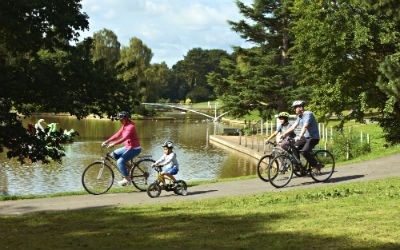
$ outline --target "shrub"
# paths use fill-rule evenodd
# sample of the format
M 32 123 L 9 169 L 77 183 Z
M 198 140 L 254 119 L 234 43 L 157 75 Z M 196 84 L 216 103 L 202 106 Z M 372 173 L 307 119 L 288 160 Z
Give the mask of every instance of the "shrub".
M 331 151 L 334 155 L 336 160 L 346 160 L 347 152 L 349 153 L 349 159 L 355 158 L 371 151 L 370 146 L 365 140 L 361 144 L 360 137 L 350 132 L 341 131 L 337 131 L 333 136 L 333 141 L 329 142 L 329 146 Z

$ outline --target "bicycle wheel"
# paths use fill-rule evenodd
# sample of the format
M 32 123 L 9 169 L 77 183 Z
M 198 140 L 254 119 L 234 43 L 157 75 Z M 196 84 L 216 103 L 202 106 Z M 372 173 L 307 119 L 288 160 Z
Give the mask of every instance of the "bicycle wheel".
M 147 189 L 147 193 L 149 197 L 154 198 L 159 196 L 161 192 L 161 189 L 157 182 L 153 182 L 152 185 L 151 183 Z
M 134 186 L 141 191 L 146 191 L 147 189 L 148 183 L 152 183 L 156 178 L 156 172 L 152 170 L 151 164 L 155 162 L 153 159 L 142 159 L 135 163 L 135 164 L 130 173 L 131 179 Z
M 316 168 L 311 168 L 310 172 L 313 179 L 318 182 L 323 182 L 328 180 L 332 175 L 334 171 L 335 165 L 334 157 L 333 156 L 329 151 L 325 150 L 316 150 L 314 154 L 315 159 L 321 164 L 320 167 Z
M 176 180 L 176 185 L 173 190 L 175 194 L 182 195 L 187 195 L 187 186 L 186 182 L 182 180 L 178 180 L 177 182 Z
M 82 175 L 82 183 L 84 188 L 88 193 L 96 195 L 102 194 L 106 192 L 110 189 L 113 184 L 114 180 L 114 173 L 110 166 L 102 162 L 95 162 L 87 166 Z
M 270 162 L 272 158 L 272 156 L 270 155 L 263 155 L 265 156 L 261 157 L 257 165 L 257 174 L 260 179 L 266 182 L 270 181 L 268 179 L 267 169 Z
M 278 155 L 272 159 L 268 167 L 267 171 L 269 182 L 275 187 L 279 188 L 283 187 L 289 183 L 293 175 L 293 164 L 289 157 L 285 155 Z

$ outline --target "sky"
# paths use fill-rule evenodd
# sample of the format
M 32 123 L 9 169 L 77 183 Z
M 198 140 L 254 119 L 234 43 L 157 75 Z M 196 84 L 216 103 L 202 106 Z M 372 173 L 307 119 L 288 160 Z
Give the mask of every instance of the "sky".
M 114 32 L 122 46 L 129 46 L 130 38 L 137 37 L 152 50 L 153 56 L 151 63 L 159 63 L 164 62 L 171 68 L 177 61 L 182 60 L 189 50 L 193 48 L 212 49 L 221 49 L 231 53 L 232 46 L 249 47 L 254 46 L 241 38 L 239 34 L 231 30 L 231 27 L 226 20 L 237 21 L 243 19 L 236 5 L 234 0 L 82 0 L 82 9 L 89 17 L 89 31 L 80 32 L 82 39 L 105 28 Z M 246 5 L 250 4 L 252 0 L 242 0 Z

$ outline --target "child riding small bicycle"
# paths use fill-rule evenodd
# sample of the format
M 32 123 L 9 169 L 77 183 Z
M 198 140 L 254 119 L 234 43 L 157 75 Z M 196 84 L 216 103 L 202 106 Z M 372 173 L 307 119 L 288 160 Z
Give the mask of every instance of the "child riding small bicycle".
M 172 151 L 174 146 L 171 141 L 167 141 L 162 144 L 165 154 L 151 166 L 158 172 L 157 177 L 155 182 L 151 183 L 147 189 L 147 194 L 152 198 L 158 197 L 162 190 L 168 191 L 172 191 L 176 194 L 181 195 L 187 195 L 187 185 L 185 181 L 181 180 L 176 180 L 174 176 L 178 173 L 179 167 L 175 152 Z M 161 168 L 164 167 L 164 170 Z
M 266 142 L 270 142 L 269 141 L 280 133 L 282 135 L 293 125 L 289 123 L 289 113 L 285 112 L 282 112 L 278 114 L 278 118 L 280 121 L 280 123 L 275 132 L 269 136 L 266 140 Z M 281 136 L 279 143 L 282 149 L 284 149 L 286 152 L 288 149 L 289 145 L 288 138 L 295 138 L 296 136 L 294 132 L 290 132 L 286 137 Z
M 169 141 L 165 141 L 162 145 L 162 146 L 164 150 L 164 155 L 158 160 L 154 163 L 153 162 L 152 167 L 158 166 L 163 167 L 164 167 L 164 169 L 161 173 L 161 177 L 167 176 L 172 179 L 175 184 L 176 180 L 174 176 L 178 173 L 179 169 L 179 165 L 177 159 L 176 153 L 173 150 L 173 146 L 174 148 L 173 142 Z

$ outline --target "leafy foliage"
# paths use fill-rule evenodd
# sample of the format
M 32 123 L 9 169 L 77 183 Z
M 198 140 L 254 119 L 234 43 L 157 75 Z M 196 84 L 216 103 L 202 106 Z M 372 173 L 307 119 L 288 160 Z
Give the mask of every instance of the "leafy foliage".
M 113 31 L 107 29 L 103 29 L 93 34 L 94 45 L 91 49 L 92 61 L 98 61 L 103 60 L 104 62 L 105 69 L 113 71 L 117 62 L 119 61 L 120 57 L 120 44 L 116 35 Z
M 49 157 L 54 160 L 60 160 L 63 155 L 62 147 L 63 139 L 61 135 L 54 137 L 50 140 L 39 133 L 35 136 L 29 136 L 15 114 L 10 111 L 14 110 L 24 115 L 28 115 L 32 112 L 39 111 L 67 112 L 81 118 L 91 114 L 115 113 L 111 106 L 107 104 L 106 99 L 111 101 L 108 90 L 110 76 L 105 73 L 103 66 L 92 62 L 90 54 L 92 39 L 87 39 L 74 47 L 69 44 L 70 39 L 77 41 L 80 31 L 88 28 L 87 15 L 80 12 L 81 6 L 78 0 L 54 1 L 10 1 L 6 0 L 0 2 L 0 73 L 2 77 L 0 81 L 0 152 L 6 147 L 8 157 L 18 157 L 21 161 L 27 157 L 32 161 L 48 161 Z
M 290 59 L 287 53 L 291 46 L 292 38 L 287 31 L 290 26 L 290 13 L 289 9 L 290 1 L 262 0 L 256 0 L 250 7 L 239 1 L 236 2 L 240 12 L 246 19 L 238 22 L 229 21 L 234 31 L 240 33 L 241 37 L 257 45 L 251 49 L 235 48 L 234 59 L 221 61 L 221 68 L 226 72 L 227 78 L 217 73 L 209 74 L 208 79 L 210 85 L 214 86 L 218 95 L 223 101 L 225 110 L 229 110 L 233 116 L 242 116 L 254 110 L 259 110 L 263 117 L 269 117 L 277 111 L 287 111 L 289 103 L 298 96 L 296 81 L 296 77 L 292 68 Z M 302 94 L 302 99 L 307 99 Z
M 398 88 L 397 70 L 400 39 L 399 33 L 398 12 L 389 11 L 388 6 L 400 8 L 400 6 L 389 0 L 381 4 L 358 0 L 350 1 L 341 0 L 337 1 L 316 1 L 296 0 L 292 9 L 293 25 L 290 32 L 295 36 L 294 47 L 291 52 L 297 72 L 302 75 L 300 83 L 313 90 L 313 103 L 312 108 L 322 120 L 330 114 L 341 115 L 343 110 L 356 109 L 360 111 L 356 118 L 362 120 L 366 111 L 370 108 L 377 108 L 382 115 L 394 117 L 400 123 L 399 102 L 396 98 L 396 92 Z M 353 116 L 344 116 L 343 120 L 355 118 Z
M 229 54 L 225 51 L 216 49 L 210 50 L 204 50 L 200 48 L 193 48 L 185 55 L 183 60 L 177 62 L 172 68 L 172 73 L 175 77 L 175 81 L 174 85 L 177 86 L 178 91 L 176 99 L 183 99 L 190 98 L 194 102 L 198 102 L 211 100 L 215 98 L 213 88 L 212 86 L 208 85 L 206 76 L 210 72 L 216 72 L 224 75 L 224 73 L 219 66 L 220 61 L 226 58 L 229 58 Z
M 371 151 L 370 146 L 365 140 L 361 143 L 360 138 L 353 133 L 345 131 L 346 130 L 342 130 L 336 132 L 328 145 L 335 158 L 336 161 L 347 160 L 347 152 L 349 157 L 348 159 L 352 159 L 358 157 Z

